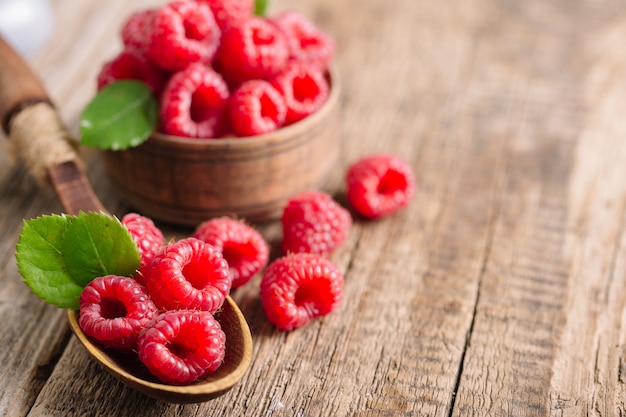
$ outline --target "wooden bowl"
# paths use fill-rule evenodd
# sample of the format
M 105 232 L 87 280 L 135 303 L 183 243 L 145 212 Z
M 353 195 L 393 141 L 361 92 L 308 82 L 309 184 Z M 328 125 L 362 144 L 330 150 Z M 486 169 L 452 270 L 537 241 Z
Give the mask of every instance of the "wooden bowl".
M 195 226 L 211 217 L 231 215 L 253 222 L 272 220 L 280 217 L 284 205 L 289 198 L 301 191 L 321 188 L 338 158 L 339 148 L 337 133 L 340 87 L 335 73 L 331 72 L 328 77 L 331 86 L 329 98 L 320 110 L 299 122 L 268 134 L 242 138 L 204 139 L 183 138 L 156 133 L 140 146 L 122 151 L 104 151 L 102 155 L 105 170 L 117 192 L 138 212 L 153 219 L 180 225 Z

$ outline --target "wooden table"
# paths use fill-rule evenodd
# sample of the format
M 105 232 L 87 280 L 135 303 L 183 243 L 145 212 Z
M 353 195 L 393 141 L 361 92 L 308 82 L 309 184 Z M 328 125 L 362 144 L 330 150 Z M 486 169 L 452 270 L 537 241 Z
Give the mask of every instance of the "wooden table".
M 626 416 L 626 77 L 626 10 L 620 1 L 357 0 L 273 0 L 270 13 L 289 8 L 304 12 L 335 37 L 339 51 L 335 61 L 342 78 L 341 158 L 327 190 L 342 196 L 344 168 L 361 155 L 381 151 L 400 154 L 412 164 L 420 187 L 409 208 L 379 221 L 356 219 L 348 240 L 332 257 L 346 275 L 345 298 L 337 312 L 302 329 L 287 333 L 275 330 L 264 317 L 258 295 L 259 277 L 233 295 L 249 321 L 254 341 L 253 363 L 242 381 L 223 397 L 204 404 L 181 406 L 157 402 L 123 386 L 92 361 L 69 330 L 65 313 L 31 295 L 17 271 L 13 252 L 24 219 L 63 211 L 52 191 L 39 188 L 21 166 L 0 155 L 0 267 L 2 271 L 0 353 L 0 414 L 12 416 L 474 416 Z M 74 133 L 81 110 L 94 94 L 98 67 L 119 50 L 118 27 L 131 12 L 163 1 L 114 1 L 54 0 L 56 29 L 46 48 L 30 60 Z M 107 208 L 119 216 L 128 210 L 105 179 L 97 154 L 85 150 L 89 178 Z M 260 224 L 259 229 L 273 245 L 281 238 L 278 224 Z M 163 226 L 169 238 L 187 236 L 189 230 Z

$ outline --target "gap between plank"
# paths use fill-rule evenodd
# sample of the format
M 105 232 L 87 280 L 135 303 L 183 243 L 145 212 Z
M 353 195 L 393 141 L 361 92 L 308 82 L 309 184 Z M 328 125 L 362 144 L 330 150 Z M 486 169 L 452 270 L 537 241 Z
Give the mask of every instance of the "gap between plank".
M 457 394 L 459 390 L 464 370 L 465 358 L 470 345 L 479 305 L 482 283 L 490 253 L 494 236 L 494 225 L 499 209 L 498 208 L 489 225 L 488 229 L 489 231 L 479 278 L 476 293 L 472 315 L 471 322 L 466 334 L 465 341 L 461 355 L 458 370 L 452 392 L 452 396 L 450 406 L 448 412 L 447 417 L 452 417 L 455 409 Z

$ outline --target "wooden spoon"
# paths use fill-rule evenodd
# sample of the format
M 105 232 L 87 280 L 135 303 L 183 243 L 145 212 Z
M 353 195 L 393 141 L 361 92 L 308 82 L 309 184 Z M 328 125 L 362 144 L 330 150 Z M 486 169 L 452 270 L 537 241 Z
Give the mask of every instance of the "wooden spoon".
M 74 215 L 82 211 L 106 212 L 90 185 L 83 171 L 77 145 L 61 121 L 40 81 L 23 59 L 0 36 L 0 118 L 3 129 L 8 135 L 13 152 L 24 161 L 30 172 L 40 183 L 52 186 L 67 213 Z M 246 320 L 234 301 L 228 296 L 221 312 L 216 316 L 226 335 L 226 352 L 224 362 L 209 378 L 187 386 L 173 386 L 161 383 L 147 373 L 140 364 L 127 356 L 103 348 L 84 334 L 78 323 L 78 312 L 70 310 L 68 314 L 70 326 L 80 342 L 94 359 L 104 366 L 106 370 L 127 385 L 151 397 L 164 401 L 182 403 L 202 402 L 216 397 L 224 393 L 240 380 L 251 362 L 252 350 L 252 339 Z
M 70 325 L 76 336 L 81 343 L 93 357 L 97 361 L 104 366 L 107 371 L 127 385 L 146 395 L 159 400 L 177 403 L 194 403 L 207 401 L 223 394 L 239 381 L 246 371 L 251 359 L 251 353 L 252 345 L 249 331 L 242 331 L 242 328 L 249 329 L 245 319 L 235 303 L 230 296 L 227 297 L 221 312 L 215 315 L 226 336 L 226 352 L 224 361 L 220 367 L 206 379 L 191 385 L 181 386 L 174 386 L 161 383 L 147 372 L 135 355 L 130 355 L 103 348 L 85 335 L 78 323 L 78 311 L 69 311 L 69 319 Z

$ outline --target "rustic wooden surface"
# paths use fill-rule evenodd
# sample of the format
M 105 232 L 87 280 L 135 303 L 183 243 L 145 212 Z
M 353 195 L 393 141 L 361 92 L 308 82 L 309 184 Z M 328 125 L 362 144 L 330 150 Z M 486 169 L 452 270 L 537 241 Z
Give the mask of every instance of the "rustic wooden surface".
M 31 295 L 17 272 L 13 253 L 23 219 L 62 210 L 52 191 L 42 189 L 4 155 L 0 156 L 0 268 L 3 277 L 0 292 L 0 414 L 11 416 L 452 416 L 626 416 L 626 46 L 626 11 L 621 1 L 563 0 L 549 1 L 429 0 L 273 0 L 270 12 L 291 8 L 307 14 L 335 37 L 338 47 L 336 62 L 343 81 L 341 127 L 342 156 L 328 188 L 342 201 L 342 173 L 349 162 L 364 154 L 382 150 L 403 155 L 415 169 L 420 188 L 410 208 L 375 223 L 356 219 L 347 242 L 333 257 L 346 276 L 345 299 L 337 312 L 302 329 L 288 333 L 277 331 L 264 319 L 258 296 L 258 279 L 233 294 L 249 321 L 255 345 L 252 366 L 242 381 L 225 396 L 205 404 L 180 406 L 154 401 L 120 385 L 87 356 L 69 330 L 65 313 Z M 119 51 L 118 27 L 130 12 L 162 1 L 112 1 L 54 0 L 56 30 L 47 47 L 30 60 L 74 132 L 81 109 L 94 93 L 95 76 L 101 63 Z M 89 177 L 106 207 L 120 216 L 128 210 L 107 181 L 95 153 L 85 151 Z M 258 227 L 275 246 L 281 237 L 277 223 Z M 164 227 L 169 237 L 185 237 L 189 230 Z

